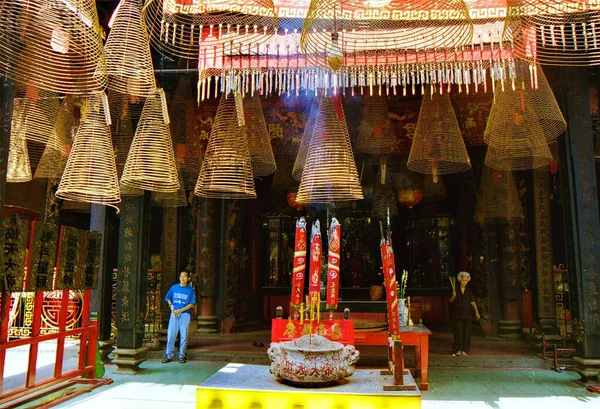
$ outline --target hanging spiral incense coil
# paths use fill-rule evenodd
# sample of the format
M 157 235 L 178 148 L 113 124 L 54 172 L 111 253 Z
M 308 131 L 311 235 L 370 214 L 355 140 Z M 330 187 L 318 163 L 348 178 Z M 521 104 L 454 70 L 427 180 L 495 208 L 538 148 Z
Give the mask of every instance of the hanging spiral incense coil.
M 350 142 L 348 130 L 342 106 L 338 96 L 330 97 L 322 94 L 304 169 L 297 197 L 298 203 L 334 203 L 362 199 L 363 195 Z
M 388 115 L 388 106 L 386 96 L 373 95 L 366 98 L 362 119 L 359 127 L 359 131 L 355 149 L 361 152 L 373 154 L 379 154 L 390 153 L 398 151 L 396 140 Z
M 420 173 L 433 175 L 435 180 L 439 175 L 464 172 L 471 168 L 471 164 L 456 116 L 447 92 L 441 95 L 437 92 L 426 92 L 423 97 L 416 128 L 407 164 L 408 169 Z
M 22 99 L 15 99 L 13 107 L 13 113 L 7 166 L 6 181 L 9 183 L 20 183 L 32 180 L 32 174 L 26 140 L 24 136 L 26 117 L 26 101 Z
M 167 111 L 165 95 L 162 89 L 157 89 L 152 96 L 147 97 L 128 155 L 121 179 L 123 185 L 133 188 L 167 193 L 176 191 L 180 188 L 178 172 L 175 159 L 169 125 L 169 119 Z
M 400 0 L 371 1 L 355 0 L 312 0 L 302 30 L 300 44 L 307 61 L 316 66 L 336 71 L 346 64 L 346 60 L 350 58 L 360 59 L 360 53 L 372 51 L 405 50 L 419 50 L 453 48 L 471 44 L 473 32 L 473 24 L 463 0 L 450 0 L 434 2 L 423 0 L 412 1 L 408 3 Z
M 426 203 L 429 202 L 438 202 L 446 200 L 447 196 L 445 186 L 442 178 L 438 178 L 436 183 L 430 175 L 426 175 L 423 180 L 423 187 L 422 185 L 423 195 L 422 202 Z
M 292 177 L 298 181 L 300 181 L 302 177 L 302 173 L 305 165 L 307 153 L 309 148 L 313 130 L 319 107 L 320 98 L 314 97 L 312 101 L 310 110 L 297 155 L 294 164 L 292 172 Z
M 371 215 L 373 218 L 384 219 L 387 217 L 389 209 L 389 216 L 396 216 L 399 212 L 398 205 L 395 196 L 394 186 L 389 170 L 387 170 L 387 166 L 382 166 L 385 170 L 383 173 L 381 165 L 378 170 L 373 193 L 373 199 Z M 384 176 L 382 178 L 382 172 Z
M 507 221 L 516 222 L 525 220 L 522 206 L 516 186 L 513 173 L 494 169 L 484 166 L 482 172 L 480 186 L 474 218 L 479 224 L 488 223 L 505 222 Z
M 151 202 L 152 206 L 159 207 L 182 207 L 187 206 L 187 199 L 186 192 L 183 187 L 183 182 L 181 172 L 179 177 L 180 185 L 179 189 L 175 192 L 152 192 L 151 197 Z
M 197 183 L 194 192 L 198 196 L 210 198 L 247 199 L 256 198 L 251 161 L 248 147 L 247 130 L 244 118 L 242 96 L 237 94 L 222 95 L 211 131 L 210 137 Z
M 244 107 L 244 115 L 247 129 L 248 145 L 254 177 L 262 177 L 276 172 L 276 165 L 268 131 L 263 111 L 258 94 L 257 92 L 252 96 L 248 95 L 243 99 Z
M 184 75 L 179 77 L 179 81 L 172 100 L 169 104 L 169 114 L 171 122 L 171 128 L 172 136 L 178 167 L 181 174 L 183 183 L 186 190 L 193 190 L 196 185 L 202 161 L 202 154 L 200 140 L 200 134 L 196 117 L 196 109 L 197 105 L 193 95 L 191 81 L 188 76 Z
M 54 126 L 58 117 L 60 107 L 60 103 L 57 93 L 40 90 L 36 94 L 37 99 L 24 98 L 26 117 L 24 133 L 24 137 L 28 140 L 37 142 L 44 145 L 46 144 L 54 131 Z
M 514 55 L 520 58 L 542 64 L 573 66 L 596 65 L 600 64 L 600 3 L 579 0 L 566 2 L 562 0 L 509 0 L 503 35 L 503 40 L 509 44 Z
M 84 112 L 56 194 L 56 198 L 78 202 L 97 203 L 115 207 L 121 200 L 115 161 L 109 126 L 111 122 L 108 104 L 108 99 L 103 92 L 91 95 L 86 102 Z
M 534 107 L 531 95 L 527 88 L 519 88 L 515 90 L 507 89 L 503 92 L 497 88 L 484 135 L 484 141 L 492 148 L 488 150 L 485 164 L 496 169 L 509 170 L 520 170 L 536 168 L 548 165 L 553 160 L 549 149 L 547 140 L 539 118 Z
M 190 0 L 184 7 L 175 0 L 146 0 L 142 13 L 142 17 L 147 27 L 151 43 L 161 54 L 198 61 L 200 50 L 213 48 L 213 52 L 221 56 L 227 53 L 254 53 L 258 45 L 268 40 L 278 30 L 278 21 L 272 0 Z
M 106 65 L 103 51 L 102 30 L 99 24 L 95 0 L 61 1 L 31 0 L 25 3 L 19 0 L 3 0 L 0 5 L 0 54 L 2 58 L 0 65 L 0 73 L 13 78 L 18 82 L 34 85 L 42 89 L 69 94 L 85 94 L 105 89 L 107 82 Z
M 109 86 L 112 90 L 125 94 L 137 96 L 149 96 L 155 91 L 156 87 L 148 35 L 146 28 L 141 16 L 143 0 L 122 0 L 115 12 L 114 21 L 105 45 L 106 63 L 109 82 Z

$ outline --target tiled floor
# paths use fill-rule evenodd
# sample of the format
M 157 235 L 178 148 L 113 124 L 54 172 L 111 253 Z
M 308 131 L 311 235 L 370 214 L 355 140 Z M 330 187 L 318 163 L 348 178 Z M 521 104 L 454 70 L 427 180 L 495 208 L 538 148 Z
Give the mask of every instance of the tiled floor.
M 422 409 L 460 408 L 490 408 L 569 409 L 600 408 L 600 395 L 586 391 L 584 387 L 577 383 L 578 375 L 570 372 L 557 373 L 549 370 L 517 371 L 462 368 L 458 369 L 431 369 L 430 374 L 430 390 L 422 393 Z M 114 366 L 108 365 L 107 376 L 115 380 L 112 385 L 100 388 L 76 399 L 58 406 L 58 408 L 86 409 L 91 408 L 111 408 L 152 409 L 157 408 L 190 409 L 195 408 L 195 388 L 225 364 L 190 362 L 184 365 L 178 363 L 162 364 L 156 361 L 148 361 L 141 364 L 145 371 L 135 376 L 114 374 Z

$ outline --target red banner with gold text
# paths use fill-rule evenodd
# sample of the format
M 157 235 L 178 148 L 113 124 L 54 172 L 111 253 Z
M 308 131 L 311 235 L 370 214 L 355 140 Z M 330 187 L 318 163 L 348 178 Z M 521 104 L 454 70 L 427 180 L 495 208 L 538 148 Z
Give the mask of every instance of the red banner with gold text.
M 317 219 L 312 225 L 311 239 L 309 277 L 309 304 L 314 305 L 318 304 L 320 290 L 321 278 L 321 268 L 322 262 L 321 258 L 322 250 L 322 246 L 320 230 L 320 224 Z
M 326 300 L 326 310 L 336 310 L 338 303 L 340 264 L 340 248 L 341 230 L 340 225 L 336 218 L 332 218 L 330 227 L 328 253 L 327 291 Z
M 291 300 L 290 305 L 295 308 L 299 308 L 303 301 L 304 289 L 304 279 L 306 267 L 306 251 L 307 247 L 306 234 L 306 222 L 303 216 L 296 223 L 295 236 L 294 259 L 292 277 Z

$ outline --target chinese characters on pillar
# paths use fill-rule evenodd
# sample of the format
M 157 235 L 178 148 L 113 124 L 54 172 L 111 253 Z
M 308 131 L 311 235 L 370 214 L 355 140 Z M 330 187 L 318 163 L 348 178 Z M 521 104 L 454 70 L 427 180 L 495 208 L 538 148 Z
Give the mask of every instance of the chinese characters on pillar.
M 23 283 L 24 279 L 29 233 L 29 222 L 22 220 L 17 217 L 11 217 L 3 220 L 3 229 L 0 241 L 2 248 L 2 278 L 0 282 L 0 289 L 10 292 L 19 292 L 23 291 Z
M 130 317 L 132 305 L 130 283 L 132 272 L 135 268 L 134 245 L 134 240 L 133 233 L 135 225 L 132 213 L 133 204 L 127 201 L 124 205 L 123 220 L 125 226 L 121 229 L 123 242 L 122 253 L 122 258 L 119 263 L 119 267 L 117 284 L 118 298 L 120 302 L 117 307 L 117 319 L 120 324 L 130 324 L 133 318 L 134 322 L 136 317 Z
M 66 226 L 61 226 L 59 250 L 59 259 L 57 266 L 56 289 L 61 290 L 73 289 L 78 288 L 77 283 L 80 270 L 80 262 L 79 251 L 81 239 L 80 238 L 80 230 Z
M 82 246 L 83 254 L 81 258 L 83 267 L 82 270 L 82 276 L 83 282 L 81 288 L 84 289 L 96 289 L 97 285 L 99 270 L 99 260 L 101 245 L 101 233 L 94 231 L 82 231 L 82 235 L 86 238 L 81 242 L 85 244 Z
M 31 250 L 29 266 L 30 270 L 28 276 L 25 291 L 31 292 L 34 291 L 52 291 L 54 283 L 55 267 L 57 253 L 58 231 L 58 226 L 46 223 L 32 222 L 33 244 Z

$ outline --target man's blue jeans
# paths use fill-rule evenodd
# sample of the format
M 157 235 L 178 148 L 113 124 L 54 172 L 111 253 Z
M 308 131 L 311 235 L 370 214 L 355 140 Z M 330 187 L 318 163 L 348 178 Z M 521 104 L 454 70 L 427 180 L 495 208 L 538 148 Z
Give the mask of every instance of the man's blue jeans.
M 180 335 L 179 359 L 185 358 L 186 354 L 187 343 L 191 314 L 185 312 L 175 316 L 171 312 L 167 334 L 166 359 L 172 359 L 174 355 L 174 346 L 177 333 L 178 331 Z

